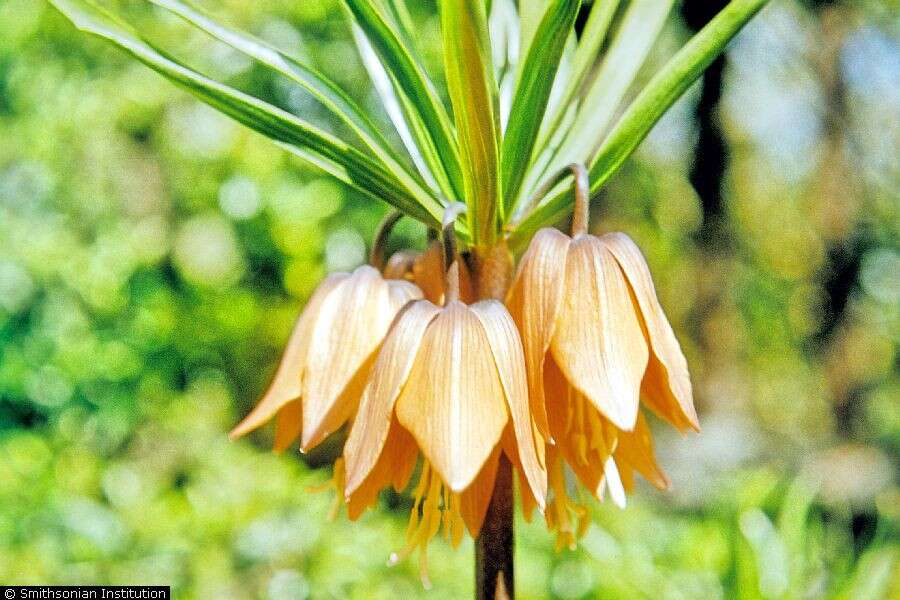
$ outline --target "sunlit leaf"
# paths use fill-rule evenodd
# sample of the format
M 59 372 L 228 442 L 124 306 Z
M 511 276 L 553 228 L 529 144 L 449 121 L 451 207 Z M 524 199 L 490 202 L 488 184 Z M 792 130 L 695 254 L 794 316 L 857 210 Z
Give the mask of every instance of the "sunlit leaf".
M 533 145 L 538 135 L 565 46 L 581 4 L 580 0 L 555 0 L 550 3 L 536 32 L 529 52 L 522 64 L 511 111 L 516 117 L 510 124 L 505 133 L 502 145 L 501 178 L 505 205 L 508 209 L 516 197 L 532 155 Z
M 673 0 L 634 0 L 629 6 L 599 69 L 587 90 L 569 137 L 565 140 L 547 170 L 550 174 L 574 161 L 587 162 L 600 143 L 626 93 L 633 83 L 639 69 L 644 62 L 659 34 L 673 5 Z
M 249 127 L 278 142 L 296 147 L 298 155 L 308 159 L 317 166 L 369 196 L 389 202 L 410 215 L 430 224 L 436 223 L 439 205 L 424 206 L 389 173 L 367 156 L 334 136 L 295 116 L 267 103 L 208 78 L 164 55 L 142 39 L 126 25 L 87 2 L 79 0 L 52 0 L 52 4 L 79 29 L 109 41 L 209 105 Z
M 499 129 L 497 88 L 494 79 L 484 6 L 480 0 L 444 0 L 441 4 L 441 12 L 446 76 L 456 122 L 469 224 L 475 246 L 490 245 L 496 235 L 500 194 L 498 177 L 499 157 L 498 139 Z
M 349 127 L 373 154 L 412 191 L 420 198 L 434 198 L 433 192 L 425 188 L 424 183 L 418 175 L 411 174 L 385 138 L 359 106 L 342 90 L 325 76 L 252 36 L 222 24 L 186 3 L 179 0 L 150 0 L 155 4 L 173 12 L 195 26 L 264 64 L 302 86 L 327 108 L 332 115 Z
M 401 103 L 407 110 L 408 123 L 422 154 L 428 162 L 445 195 L 458 196 L 462 191 L 459 152 L 454 139 L 452 124 L 432 82 L 380 10 L 369 0 L 343 0 L 380 59 L 397 90 L 409 100 L 407 105 L 401 97 Z
M 768 0 L 733 0 L 664 65 L 630 105 L 603 143 L 591 163 L 590 174 L 592 193 L 596 193 L 631 154 L 665 112 L 687 89 L 725 48 L 727 44 L 756 13 L 766 4 Z M 523 244 L 539 228 L 559 221 L 570 211 L 573 199 L 571 191 L 563 191 L 530 211 L 516 227 L 510 241 L 513 247 Z

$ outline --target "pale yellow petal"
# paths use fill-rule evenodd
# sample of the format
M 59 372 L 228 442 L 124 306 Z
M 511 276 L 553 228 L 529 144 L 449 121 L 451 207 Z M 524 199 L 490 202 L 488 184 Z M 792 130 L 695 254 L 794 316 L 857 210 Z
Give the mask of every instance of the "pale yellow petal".
M 296 323 L 288 341 L 280 363 L 272 382 L 263 397 L 252 411 L 228 435 L 234 440 L 257 428 L 269 420 L 287 403 L 302 396 L 302 374 L 312 336 L 313 329 L 323 303 L 341 282 L 349 278 L 348 273 L 332 274 L 322 282 L 311 297 Z
M 435 241 L 430 244 L 427 250 L 416 258 L 413 267 L 413 281 L 421 288 L 425 298 L 437 304 L 441 304 L 444 300 L 445 282 L 443 251 L 440 242 Z M 460 299 L 468 303 L 474 301 L 474 289 L 471 275 L 465 261 L 459 261 Z
M 423 292 L 426 299 L 438 304 L 442 302 L 444 291 L 443 258 L 440 242 L 432 242 L 426 250 L 415 259 L 413 267 L 414 280 Z
M 543 378 L 543 363 L 552 339 L 565 290 L 565 270 L 566 258 L 571 241 L 569 237 L 554 229 L 547 228 L 537 232 L 521 261 L 507 300 L 507 304 L 521 334 L 525 355 L 531 409 L 539 430 L 544 437 L 550 437 L 545 405 Z
M 358 402 L 376 351 L 382 342 L 395 313 L 392 309 L 388 284 L 374 268 L 365 265 L 356 269 L 350 277 L 340 284 L 322 307 L 312 335 L 313 342 L 309 350 L 303 381 L 303 426 L 301 446 L 307 451 L 351 417 Z
M 363 481 L 375 465 L 385 445 L 393 415 L 395 402 L 408 377 L 428 325 L 441 310 L 426 300 L 410 303 L 398 316 L 379 353 L 360 403 L 358 413 L 344 448 L 347 475 L 346 494 L 351 494 Z
M 453 491 L 458 492 L 468 487 L 494 449 L 508 420 L 508 414 L 501 382 L 492 358 L 490 344 L 478 318 L 462 303 L 454 301 L 448 304 L 428 327 L 406 385 L 396 403 L 396 412 L 401 424 L 412 433 L 429 462 Z
M 391 312 L 395 315 L 407 304 L 412 301 L 422 299 L 423 295 L 422 291 L 414 284 L 406 281 L 396 280 L 387 280 L 388 283 Z
M 699 430 L 699 424 L 693 401 L 692 388 L 687 363 L 670 324 L 659 302 L 648 266 L 637 245 L 623 233 L 610 233 L 600 238 L 606 246 L 612 252 L 625 274 L 637 301 L 647 332 L 652 353 L 645 378 L 645 402 L 655 412 L 681 430 L 688 428 Z
M 490 456 L 470 486 L 460 493 L 460 513 L 468 531 L 474 539 L 478 536 L 489 504 L 493 493 L 500 451 L 499 445 Z
M 623 274 L 612 254 L 597 237 L 581 234 L 572 241 L 566 264 L 566 291 L 551 346 L 553 355 L 569 382 L 589 398 L 599 411 L 621 429 L 632 430 L 638 413 L 640 384 L 648 361 L 648 348 Z
M 419 253 L 408 251 L 400 251 L 391 255 L 383 269 L 383 274 L 386 280 L 402 280 L 411 278 L 413 265 Z
M 285 405 L 279 412 L 276 417 L 276 427 L 274 443 L 274 450 L 277 452 L 282 452 L 291 446 L 300 434 L 302 425 L 302 404 L 300 400 L 294 400 Z
M 381 489 L 391 485 L 400 491 L 406 486 L 415 466 L 418 455 L 418 448 L 412 436 L 394 418 L 390 424 L 388 433 L 381 453 L 373 467 L 361 483 L 351 491 L 345 486 L 344 491 L 347 504 L 348 516 L 352 520 L 356 520 L 364 510 L 376 502 Z
M 614 459 L 611 455 L 604 463 L 604 477 L 600 488 L 597 492 L 597 496 L 602 498 L 603 494 L 603 488 L 608 489 L 612 500 L 615 505 L 622 509 L 626 508 L 626 494 Z
M 515 433 L 520 463 L 535 497 L 543 510 L 547 487 L 543 437 L 535 434 L 534 421 L 530 413 L 524 353 L 517 328 L 505 307 L 499 301 L 489 300 L 471 305 L 470 310 L 478 317 L 488 338 L 496 366 L 505 394 Z
M 654 455 L 652 435 L 643 413 L 638 416 L 636 426 L 633 432 L 618 432 L 618 444 L 614 455 L 621 470 L 632 469 L 636 470 L 657 488 L 664 490 L 669 488 L 671 482 L 657 463 Z

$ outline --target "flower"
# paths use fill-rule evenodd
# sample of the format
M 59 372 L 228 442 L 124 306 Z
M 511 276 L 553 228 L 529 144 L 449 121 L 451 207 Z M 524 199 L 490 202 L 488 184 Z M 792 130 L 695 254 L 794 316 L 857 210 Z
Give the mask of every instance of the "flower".
M 312 448 L 354 416 L 376 354 L 393 320 L 402 307 L 412 300 L 423 298 L 420 289 L 410 282 L 385 278 L 372 266 L 364 265 L 349 273 L 332 274 L 318 287 L 295 325 L 272 383 L 256 407 L 229 435 L 234 439 L 252 431 L 276 416 L 275 448 L 280 451 L 288 448 L 299 435 L 303 451 Z
M 456 290 L 448 290 L 446 303 L 442 308 L 425 299 L 413 302 L 403 310 L 385 340 L 360 403 L 359 412 L 344 449 L 344 493 L 352 520 L 376 500 L 379 489 L 392 484 L 398 491 L 405 488 L 421 453 L 424 463 L 417 483 L 404 556 L 418 547 L 424 580 L 427 542 L 442 528 L 453 544 L 458 544 L 466 528 L 473 537 L 477 536 L 490 500 L 501 450 L 522 470 L 535 500 L 543 508 L 546 486 L 542 440 L 536 433 L 529 411 L 522 345 L 513 321 L 503 303 L 491 299 L 467 305 L 457 299 Z M 451 277 L 457 276 L 459 263 L 453 263 Z
M 415 258 L 412 267 L 412 274 L 413 280 L 421 289 L 425 298 L 438 305 L 443 304 L 445 291 L 445 283 L 443 250 L 440 241 L 432 241 L 426 250 Z M 459 289 L 460 298 L 463 302 L 470 303 L 474 301 L 475 297 L 471 276 L 465 262 L 461 260 L 458 262 L 459 272 Z
M 571 545 L 586 526 L 585 508 L 571 499 L 565 482 L 564 463 L 590 492 L 600 498 L 607 488 L 616 502 L 624 505 L 624 488 L 631 489 L 635 469 L 660 488 L 668 487 L 668 480 L 655 461 L 649 428 L 639 409 L 640 403 L 679 429 L 699 428 L 686 361 L 659 303 L 646 262 L 634 242 L 621 232 L 598 237 L 581 232 L 571 237 L 551 228 L 538 231 L 521 261 L 506 303 L 522 335 L 531 405 L 537 427 L 552 444 L 547 450 L 548 485 L 553 492 L 546 514 L 548 525 L 559 532 L 559 542 Z M 578 525 L 569 518 L 574 511 Z

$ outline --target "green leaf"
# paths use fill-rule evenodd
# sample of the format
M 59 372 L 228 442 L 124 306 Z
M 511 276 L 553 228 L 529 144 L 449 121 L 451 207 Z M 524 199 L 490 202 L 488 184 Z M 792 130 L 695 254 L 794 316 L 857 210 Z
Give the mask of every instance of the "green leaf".
M 442 0 L 441 14 L 446 77 L 455 117 L 465 193 L 464 198 L 468 207 L 467 218 L 476 248 L 491 245 L 497 233 L 500 192 L 498 177 L 499 150 L 498 93 L 494 77 L 483 0 Z
M 525 56 L 530 48 L 532 39 L 543 17 L 545 9 L 545 0 L 518 0 L 518 10 L 520 17 L 520 56 Z
M 769 0 L 733 0 L 682 48 L 651 80 L 631 104 L 608 136 L 595 156 L 590 168 L 591 192 L 596 193 L 631 154 L 665 112 L 687 89 L 725 48 L 727 44 L 756 13 L 766 4 Z M 559 222 L 571 209 L 573 197 L 569 190 L 558 194 L 529 212 L 516 227 L 510 238 L 510 246 L 517 247 L 525 243 L 539 228 Z
M 659 35 L 673 4 L 673 0 L 634 0 L 629 6 L 613 40 L 593 81 L 587 90 L 569 137 L 565 140 L 544 175 L 548 176 L 572 162 L 587 162 L 600 143 L 621 102 Z
M 566 43 L 581 5 L 581 0 L 553 0 L 548 6 L 534 36 L 530 51 L 523 62 L 513 101 L 511 113 L 517 117 L 512 119 L 505 132 L 501 150 L 503 195 L 507 214 L 512 206 L 534 151 L 534 142 L 538 136 Z
M 323 75 L 258 39 L 220 23 L 181 0 L 149 0 L 163 8 L 172 12 L 200 29 L 271 68 L 305 88 L 335 117 L 346 125 L 368 149 L 409 189 L 418 197 L 435 199 L 433 192 L 427 189 L 418 174 L 412 174 L 403 163 L 401 158 L 392 150 L 390 144 L 357 104 L 341 89 Z
M 499 91 L 499 99 L 501 131 L 504 131 L 507 125 L 516 84 L 516 71 L 519 58 L 519 19 L 514 0 L 497 0 L 492 3 L 488 21 L 495 75 Z
M 83 0 L 51 0 L 52 4 L 79 29 L 111 42 L 171 81 L 214 108 L 277 142 L 292 147 L 295 153 L 368 196 L 389 202 L 404 212 L 430 225 L 440 224 L 441 207 L 435 202 L 424 205 L 377 163 L 345 142 L 285 111 L 206 77 L 166 56 L 142 39 L 128 26 L 94 5 Z
M 582 88 L 599 54 L 609 28 L 618 7 L 619 0 L 596 0 L 593 5 L 583 32 L 579 40 L 566 88 L 561 98 L 557 110 L 550 111 L 537 146 L 541 149 L 545 149 L 552 138 L 556 135 L 571 109 L 577 94 Z
M 455 143 L 451 121 L 433 85 L 420 65 L 378 8 L 369 0 L 343 0 L 379 58 L 397 90 L 401 105 L 407 110 L 408 123 L 423 156 L 429 163 L 445 195 L 456 197 L 462 192 L 459 151 Z

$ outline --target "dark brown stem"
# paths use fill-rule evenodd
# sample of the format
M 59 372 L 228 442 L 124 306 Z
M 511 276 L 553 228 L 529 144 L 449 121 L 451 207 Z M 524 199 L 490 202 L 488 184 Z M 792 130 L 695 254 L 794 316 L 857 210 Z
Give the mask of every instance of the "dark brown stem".
M 380 271 L 383 271 L 385 264 L 385 256 L 387 240 L 394 226 L 404 214 L 399 211 L 390 211 L 381 222 L 376 230 L 369 258 L 369 264 Z
M 514 536 L 513 517 L 514 513 L 513 490 L 513 476 L 511 463 L 505 455 L 501 454 L 495 481 L 495 485 L 482 528 L 476 542 L 475 572 L 476 580 L 476 600 L 502 600 L 514 598 Z

